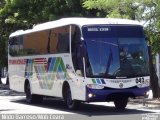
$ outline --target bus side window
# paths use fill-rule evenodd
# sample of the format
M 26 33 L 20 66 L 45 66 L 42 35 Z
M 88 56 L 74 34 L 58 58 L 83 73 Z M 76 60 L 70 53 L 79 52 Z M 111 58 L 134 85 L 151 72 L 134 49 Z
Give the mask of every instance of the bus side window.
M 58 38 L 57 51 L 59 53 L 69 53 L 69 34 L 58 34 Z
M 23 48 L 23 36 L 15 36 L 17 37 L 10 38 L 9 41 L 9 52 L 11 56 L 18 56 L 22 54 Z
M 83 76 L 83 62 L 81 50 L 81 44 L 80 33 L 80 29 L 76 26 L 72 26 L 72 32 L 71 45 L 72 43 L 71 47 L 72 46 L 71 50 L 72 54 L 72 58 L 73 64 L 75 71 L 78 75 Z
M 65 26 L 67 27 L 63 27 L 59 28 L 58 37 L 58 42 L 56 48 L 57 52 L 60 53 L 69 53 L 69 26 Z

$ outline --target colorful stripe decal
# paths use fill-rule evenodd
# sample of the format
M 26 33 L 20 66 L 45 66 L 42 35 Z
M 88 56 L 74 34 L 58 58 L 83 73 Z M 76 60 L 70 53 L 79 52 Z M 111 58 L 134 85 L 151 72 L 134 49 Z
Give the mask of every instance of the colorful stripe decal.
M 96 84 L 96 80 L 94 79 L 92 79 L 92 81 L 95 85 Z
M 25 77 L 29 78 L 29 77 L 33 75 L 33 60 L 31 59 L 27 59 L 26 62 L 25 73 Z
M 47 64 L 47 62 L 46 58 L 36 58 L 35 60 L 34 58 L 34 63 L 37 64 Z
M 50 58 L 44 58 L 28 59 L 26 60 L 25 77 L 30 78 L 28 77 L 32 77 L 33 73 L 33 67 L 34 65 L 34 69 L 36 73 L 37 79 L 39 80 L 39 84 L 42 89 L 52 89 L 52 87 L 54 83 L 55 80 L 66 80 L 70 79 L 69 75 L 67 73 L 67 69 L 66 71 L 65 65 L 61 57 L 52 57 Z
M 104 80 L 105 79 L 92 79 L 92 82 L 95 84 L 106 84 Z
M 101 83 L 100 79 L 96 79 L 97 83 L 100 84 L 101 84 Z
M 104 80 L 105 79 L 101 79 L 102 84 L 106 84 Z

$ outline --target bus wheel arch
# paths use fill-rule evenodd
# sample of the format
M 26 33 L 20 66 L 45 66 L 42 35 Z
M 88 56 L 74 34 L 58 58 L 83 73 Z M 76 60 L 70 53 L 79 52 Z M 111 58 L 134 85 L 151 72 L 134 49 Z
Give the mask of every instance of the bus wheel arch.
M 62 90 L 62 94 L 64 101 L 67 106 L 67 108 L 72 109 L 77 109 L 80 103 L 81 102 L 77 100 L 73 100 L 72 98 L 72 94 L 70 86 L 68 82 L 66 80 L 63 84 Z

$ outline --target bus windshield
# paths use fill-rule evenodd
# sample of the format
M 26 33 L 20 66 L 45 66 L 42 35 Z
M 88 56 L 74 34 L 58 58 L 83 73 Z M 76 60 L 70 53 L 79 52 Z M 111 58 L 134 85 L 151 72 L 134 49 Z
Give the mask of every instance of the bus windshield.
M 92 78 L 96 77 L 105 78 L 127 78 L 145 76 L 149 75 L 148 64 L 148 57 L 147 44 L 144 37 L 143 32 L 141 27 L 137 26 L 129 26 L 125 27 L 121 26 L 97 26 L 91 27 L 86 26 L 81 30 L 83 30 L 83 34 L 85 42 L 86 52 L 86 76 Z

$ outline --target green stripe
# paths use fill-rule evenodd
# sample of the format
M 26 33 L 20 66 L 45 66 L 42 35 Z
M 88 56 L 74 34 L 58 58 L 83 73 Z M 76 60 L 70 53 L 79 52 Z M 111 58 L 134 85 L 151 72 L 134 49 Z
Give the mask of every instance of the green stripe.
M 57 71 L 60 60 L 60 57 L 57 57 L 55 63 L 53 70 L 55 73 Z
M 64 64 L 62 58 L 60 58 L 60 64 L 63 72 L 66 72 L 66 69 Z
M 93 81 L 91 82 L 96 83 L 96 80 L 94 79 L 91 80 Z

